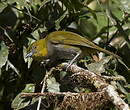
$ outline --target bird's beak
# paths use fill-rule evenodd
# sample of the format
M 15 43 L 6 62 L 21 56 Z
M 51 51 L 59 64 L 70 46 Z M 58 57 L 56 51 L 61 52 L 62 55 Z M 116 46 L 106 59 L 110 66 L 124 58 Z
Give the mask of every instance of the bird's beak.
M 35 53 L 32 51 L 28 53 L 27 52 L 26 58 L 31 57 L 33 57 L 31 56 Z

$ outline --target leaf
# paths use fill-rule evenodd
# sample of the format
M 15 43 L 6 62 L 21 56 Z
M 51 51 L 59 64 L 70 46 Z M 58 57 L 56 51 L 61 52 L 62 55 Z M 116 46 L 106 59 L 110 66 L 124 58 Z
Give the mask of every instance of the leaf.
M 47 79 L 47 88 L 49 92 L 59 92 L 60 90 L 59 86 L 61 85 L 57 82 L 56 83 L 56 79 L 53 77 L 49 77 L 51 78 Z
M 41 2 L 41 0 L 1 0 L 0 3 L 0 12 L 2 12 L 5 7 L 7 7 L 8 4 L 14 4 L 15 3 L 19 5 L 19 7 L 28 6 L 29 6 L 29 2 L 31 4 L 40 4 Z M 46 0 L 44 0 L 44 1 L 45 1 Z
M 25 93 L 30 92 L 28 93 L 33 92 L 35 91 L 35 85 L 33 84 L 26 84 L 24 91 L 23 89 L 22 92 L 27 92 Z
M 125 11 L 129 13 L 130 9 L 130 1 L 128 0 L 122 0 L 120 1 Z
M 97 28 L 95 24 L 89 20 L 85 18 L 81 18 L 80 20 L 79 18 L 79 28 L 83 35 L 88 36 L 92 38 L 94 38 L 97 32 Z
M 65 71 L 61 71 L 60 74 L 60 79 L 62 80 L 67 74 L 67 72 Z
M 130 93 L 128 93 L 127 96 L 128 103 L 130 104 Z
M 83 6 L 80 2 L 79 0 L 61 0 L 68 10 L 71 11 L 76 10 L 76 11 L 80 10 Z
M 3 26 L 11 26 L 11 27 L 15 26 L 17 19 L 17 10 L 11 7 L 11 5 L 8 5 L 7 7 L 3 9 L 3 10 L 0 14 L 0 25 Z
M 124 87 L 123 86 L 125 85 L 121 85 L 118 81 L 116 84 L 118 88 L 123 94 L 127 95 L 128 93 Z M 124 80 L 125 80 L 125 79 L 124 78 Z
M 11 105 L 11 108 L 16 109 L 18 110 L 23 108 L 27 106 L 28 106 L 31 101 L 31 99 L 21 98 L 21 94 L 18 94 L 13 101 Z
M 1 42 L 0 45 L 0 76 L 1 74 L 1 69 L 6 63 L 8 59 L 8 56 L 9 52 L 7 47 L 4 42 Z
M 34 97 L 34 98 L 26 98 L 26 97 L 21 97 L 21 93 L 16 96 L 11 105 L 11 108 L 15 109 L 15 110 L 18 110 L 27 107 L 31 108 L 31 107 L 28 106 L 31 106 L 31 105 L 33 106 L 33 104 L 35 104 L 39 100 L 39 97 Z M 33 107 L 32 108 L 33 108 Z
M 104 64 L 108 63 L 112 57 L 110 56 L 107 57 L 103 59 L 98 62 L 92 63 L 88 65 L 87 66 L 88 70 L 89 70 L 95 73 L 100 74 L 104 72 L 105 72 Z
M 27 106 L 28 106 L 36 102 L 37 100 L 38 102 L 38 98 L 32 98 L 34 99 L 29 98 L 25 98 L 27 97 L 23 98 L 21 97 L 21 93 L 30 92 L 34 92 L 35 88 L 34 84 L 26 84 L 26 86 L 24 90 L 19 94 L 18 94 L 12 102 L 11 107 L 18 110 L 26 107 Z

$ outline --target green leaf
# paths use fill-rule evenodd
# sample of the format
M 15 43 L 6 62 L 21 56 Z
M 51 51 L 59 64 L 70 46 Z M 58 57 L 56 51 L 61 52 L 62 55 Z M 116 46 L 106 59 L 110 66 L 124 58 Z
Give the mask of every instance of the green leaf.
M 13 101 L 11 106 L 13 109 L 17 109 L 18 110 L 23 108 L 27 106 L 28 106 L 31 101 L 31 99 L 29 99 L 21 98 L 21 94 L 18 94 Z
M 9 55 L 8 49 L 4 42 L 1 42 L 0 45 L 0 76 L 1 74 L 1 69 L 6 63 L 8 59 L 8 53 Z
M 98 62 L 92 63 L 88 65 L 87 66 L 88 70 L 89 70 L 95 73 L 100 74 L 106 71 L 105 70 L 104 64 L 108 63 L 112 57 L 111 56 L 107 56 L 109 57 L 106 57 Z
M 22 97 L 21 98 L 21 93 L 17 95 L 13 101 L 11 105 L 11 109 L 12 108 L 16 110 L 18 110 L 29 106 L 32 105 L 39 100 L 39 97 L 32 98 Z
M 61 85 L 57 82 L 56 83 L 56 79 L 53 77 L 51 77 L 47 79 L 47 88 L 49 92 L 59 92 L 60 90 L 59 86 Z
M 28 106 L 36 102 L 37 100 L 38 102 L 38 98 L 32 98 L 34 99 L 31 98 L 21 97 L 22 92 L 23 93 L 27 92 L 31 93 L 29 92 L 34 92 L 35 88 L 34 84 L 27 84 L 24 90 L 19 94 L 18 94 L 12 102 L 11 107 L 18 110 L 26 107 L 27 106 Z
M 80 2 L 80 0 L 61 0 L 66 7 L 69 11 L 73 11 L 76 10 L 76 11 L 80 10 L 83 6 Z
M 128 0 L 122 0 L 120 1 L 125 11 L 129 13 L 130 11 L 130 1 Z
M 128 93 L 127 96 L 128 103 L 130 104 L 130 93 Z
M 92 24 L 94 23 L 89 20 L 85 18 L 81 18 L 80 20 L 79 18 L 79 28 L 83 35 L 88 36 L 92 38 L 94 38 L 97 32 L 97 28 L 95 24 Z
M 33 92 L 35 91 L 35 85 L 33 84 L 26 84 L 24 91 L 23 89 L 22 92 L 27 92 L 25 93 L 30 92 L 28 93 Z
M 0 14 L 0 24 L 2 28 L 2 26 L 6 27 L 4 26 L 9 26 L 14 27 L 16 23 L 18 15 L 17 17 L 17 13 L 18 14 L 16 9 L 12 8 L 11 4 L 10 6 L 9 4 L 7 7 L 3 9 L 3 10 Z

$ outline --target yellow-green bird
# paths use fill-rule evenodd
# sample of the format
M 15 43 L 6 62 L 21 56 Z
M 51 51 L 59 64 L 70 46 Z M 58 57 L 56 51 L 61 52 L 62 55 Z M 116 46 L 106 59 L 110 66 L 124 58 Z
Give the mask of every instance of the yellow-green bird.
M 79 35 L 75 33 L 66 31 L 57 31 L 53 32 L 48 35 L 43 39 L 41 39 L 31 44 L 28 48 L 27 56 L 25 57 L 31 57 L 35 59 L 40 61 L 45 60 L 55 61 L 64 59 L 68 59 L 71 60 L 70 64 L 71 64 L 78 58 L 89 55 L 95 53 L 99 51 L 99 52 L 103 52 L 107 54 L 109 54 L 117 58 L 119 58 L 119 56 L 113 53 L 98 46 L 92 42 L 86 39 L 86 38 Z

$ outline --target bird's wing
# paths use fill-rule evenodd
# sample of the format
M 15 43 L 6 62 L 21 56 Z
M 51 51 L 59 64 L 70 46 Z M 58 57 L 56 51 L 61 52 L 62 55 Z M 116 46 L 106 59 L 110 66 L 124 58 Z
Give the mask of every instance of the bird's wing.
M 83 46 L 91 48 L 95 48 L 93 47 L 96 46 L 95 44 L 85 38 L 80 36 L 80 35 L 70 32 L 65 32 L 67 31 L 63 32 L 65 31 L 57 31 L 55 32 L 54 32 L 50 34 L 49 34 L 48 38 L 51 43 L 58 44 L 74 45 L 77 46 L 75 45 L 79 46 Z
M 94 49 L 98 51 L 104 52 L 104 53 L 112 55 L 118 58 L 119 58 L 119 56 L 113 53 L 98 46 L 92 42 L 88 40 L 84 37 L 81 36 L 77 34 L 72 32 L 62 31 L 54 31 L 56 32 L 52 32 L 52 33 L 48 35 L 48 38 L 51 43 L 58 44 L 72 45 L 75 46 L 82 46 L 88 48 Z

